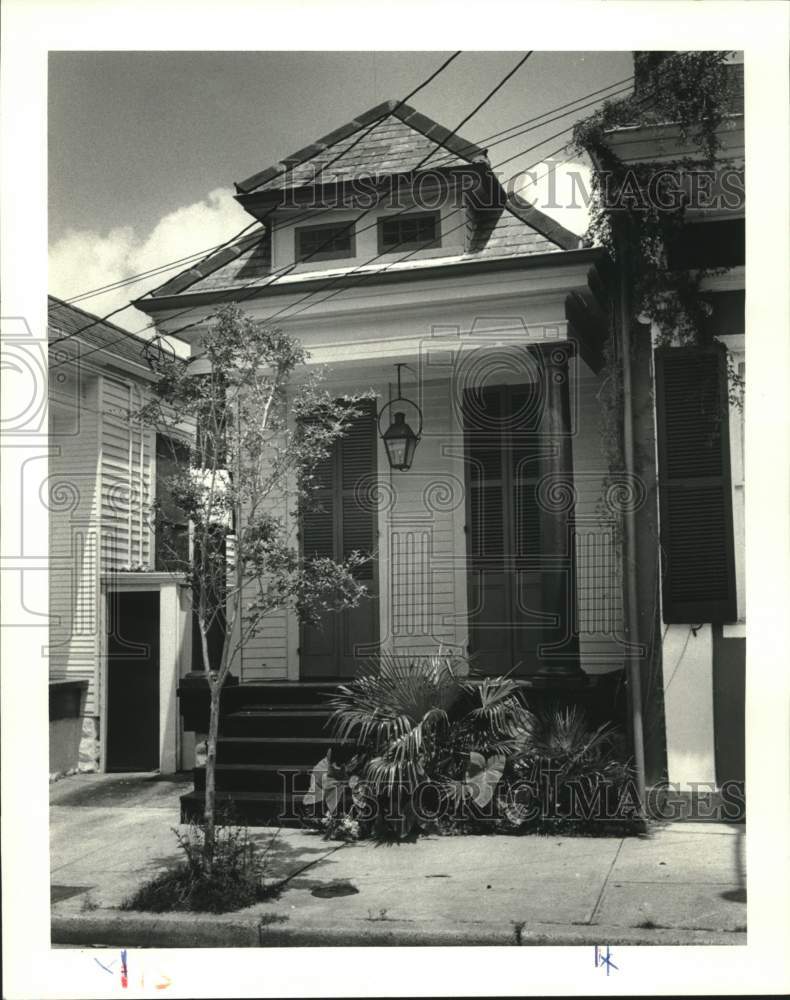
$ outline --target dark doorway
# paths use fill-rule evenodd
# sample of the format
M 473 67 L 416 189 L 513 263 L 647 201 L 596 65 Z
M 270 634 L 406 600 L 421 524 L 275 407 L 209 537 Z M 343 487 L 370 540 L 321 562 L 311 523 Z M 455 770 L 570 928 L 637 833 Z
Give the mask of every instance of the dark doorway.
M 549 377 L 527 384 L 466 389 L 464 400 L 464 421 L 466 448 L 467 545 L 470 647 L 478 671 L 492 673 L 512 671 L 517 675 L 578 673 L 578 640 L 573 631 L 575 597 L 573 551 L 568 542 L 573 510 L 553 510 L 541 497 L 542 482 L 552 473 L 560 487 L 572 481 L 570 437 L 562 433 L 567 424 L 567 378 L 560 397 Z M 556 400 L 545 388 L 551 384 Z
M 159 661 L 160 596 L 157 591 L 113 592 L 108 597 L 109 632 L 108 637 L 107 710 L 107 735 L 106 770 L 112 772 L 147 771 L 158 769 L 159 763 Z

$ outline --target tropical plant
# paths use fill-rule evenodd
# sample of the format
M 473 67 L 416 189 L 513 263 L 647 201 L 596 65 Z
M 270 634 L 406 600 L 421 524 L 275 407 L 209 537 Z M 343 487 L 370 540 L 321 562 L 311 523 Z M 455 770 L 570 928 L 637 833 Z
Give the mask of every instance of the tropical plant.
M 509 760 L 509 783 L 530 791 L 524 796 L 512 795 L 508 804 L 509 819 L 517 825 L 528 816 L 551 824 L 565 821 L 586 823 L 593 818 L 628 819 L 628 815 L 614 815 L 634 775 L 626 757 L 622 733 L 610 723 L 592 726 L 583 710 L 575 706 L 549 708 L 537 714 L 529 740 Z M 540 810 L 529 809 L 537 803 Z
M 488 806 L 505 769 L 506 756 L 527 741 L 534 720 L 521 700 L 518 684 L 510 678 L 469 678 L 467 661 L 442 650 L 431 656 L 401 657 L 387 654 L 363 664 L 355 680 L 340 688 L 331 702 L 334 710 L 329 722 L 336 737 L 356 743 L 357 755 L 354 766 L 361 781 L 352 798 L 352 813 L 360 814 L 359 801 L 376 802 L 375 817 L 368 817 L 373 829 L 382 835 L 396 828 L 400 837 L 409 834 L 423 819 L 419 808 L 415 810 L 415 801 L 449 804 L 454 810 L 469 804 L 478 811 Z M 315 779 L 325 783 L 322 770 Z M 315 796 L 309 794 L 308 803 L 315 803 Z

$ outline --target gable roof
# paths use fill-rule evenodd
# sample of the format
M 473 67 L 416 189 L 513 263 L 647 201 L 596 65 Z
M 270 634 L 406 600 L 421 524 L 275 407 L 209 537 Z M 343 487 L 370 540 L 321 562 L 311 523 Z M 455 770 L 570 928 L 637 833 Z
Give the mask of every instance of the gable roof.
M 311 183 L 319 173 L 323 184 L 334 183 L 363 175 L 380 176 L 408 172 L 416 168 L 425 157 L 435 154 L 428 162 L 432 167 L 455 167 L 473 163 L 489 164 L 486 151 L 457 135 L 407 104 L 390 100 L 372 108 L 307 146 L 291 154 L 278 163 L 234 185 L 241 196 L 254 192 L 280 191 L 290 187 Z M 357 135 L 375 123 L 379 123 L 365 135 Z M 322 172 L 324 165 L 336 159 L 330 168 Z

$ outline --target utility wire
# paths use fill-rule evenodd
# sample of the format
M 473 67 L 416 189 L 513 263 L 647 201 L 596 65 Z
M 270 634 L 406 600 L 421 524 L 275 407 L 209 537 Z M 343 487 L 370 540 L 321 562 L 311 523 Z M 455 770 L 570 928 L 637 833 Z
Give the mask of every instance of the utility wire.
M 604 99 L 608 100 L 628 92 L 630 87 L 616 91 L 579 107 L 571 107 L 598 95 L 633 81 L 632 76 L 611 83 L 603 87 L 558 106 L 544 111 L 537 115 L 469 143 L 460 150 L 460 155 L 464 156 L 475 148 L 485 147 L 487 150 L 533 130 L 526 127 L 552 115 L 552 121 L 567 116 L 556 114 L 568 108 L 572 109 L 566 113 L 571 114 L 582 110 Z M 122 279 L 84 291 L 64 300 L 68 304 L 99 295 L 104 292 L 135 283 L 145 278 L 174 268 L 182 264 L 203 258 L 219 250 L 222 243 L 174 260 L 160 264 L 148 270 L 140 272 Z M 440 166 L 447 160 L 453 158 L 455 154 L 450 157 L 441 157 L 433 166 Z M 347 147 L 340 155 L 345 156 L 352 147 Z M 326 170 L 335 160 L 323 166 L 321 170 Z M 372 125 L 361 138 L 365 137 L 371 131 Z M 298 217 L 293 221 L 303 221 L 303 217 Z M 404 103 L 410 98 L 405 98 L 400 104 Z
M 504 164 L 503 163 L 509 162 L 516 157 L 525 155 L 525 153 L 536 149 L 550 141 L 551 139 L 570 131 L 574 127 L 571 125 L 557 133 L 555 135 L 541 141 L 541 142 L 530 147 L 526 150 L 521 151 L 513 157 L 510 157 L 506 160 L 494 165 L 491 169 L 496 169 Z M 170 335 L 175 336 L 184 331 L 198 325 L 202 324 L 216 314 L 210 314 L 205 317 L 201 317 L 201 319 L 195 322 L 187 324 L 174 330 L 170 331 L 170 333 L 165 335 L 166 337 Z M 275 274 L 273 279 L 263 284 L 257 284 L 258 279 L 257 278 L 250 282 L 250 294 L 254 294 L 258 290 L 267 288 L 274 284 L 280 275 Z M 568 143 L 565 143 L 547 157 L 543 157 L 535 163 L 529 166 L 524 168 L 524 170 L 529 170 L 533 166 L 535 166 L 539 163 L 548 158 L 550 158 L 563 150 Z M 355 270 L 365 267 L 376 260 L 381 255 L 377 253 L 373 258 L 354 269 Z M 171 319 L 177 318 L 179 315 L 182 316 L 194 310 L 194 306 L 185 309 L 181 312 L 174 315 Z M 129 335 L 137 337 L 139 333 L 141 333 L 148 329 L 150 329 L 156 325 L 152 323 L 142 328 L 134 334 Z M 375 278 L 388 268 L 385 268 L 374 272 L 369 275 L 363 275 L 363 277 L 368 277 Z M 113 342 L 94 349 L 82 355 L 84 357 L 96 350 L 100 350 L 104 347 L 111 347 Z M 394 261 L 390 266 L 399 263 L 407 257 L 412 255 L 415 251 L 412 252 L 399 259 L 398 261 Z M 320 293 L 321 289 L 311 291 L 305 298 L 308 298 Z M 640 103 L 645 103 L 651 95 L 647 93 Z M 295 303 L 286 308 L 292 308 L 300 303 L 303 300 L 299 300 Z M 580 100 L 584 100 L 588 95 L 583 95 L 582 97 L 578 98 L 576 102 L 570 102 L 572 103 L 576 103 Z M 241 295 L 236 301 L 243 301 L 247 296 Z M 294 265 L 289 264 L 286 269 L 289 270 L 293 270 Z M 536 127 L 542 127 L 551 122 L 547 121 Z M 353 272 L 346 272 L 342 277 L 347 277 L 349 273 L 354 273 Z M 351 221 L 350 226 L 351 227 L 355 226 L 355 221 Z M 243 291 L 245 286 L 241 286 L 239 291 Z M 395 213 L 397 214 L 391 218 L 395 218 L 399 214 L 404 214 L 402 213 Z M 313 254 L 307 256 L 305 260 L 309 259 Z M 315 253 L 319 252 L 320 248 L 313 252 Z M 68 363 L 68 361 L 64 362 L 60 364 Z M 600 88 L 604 90 L 609 88 Z M 364 227 L 368 229 L 373 227 Z M 386 252 L 392 252 L 391 249 Z M 281 310 L 282 313 L 287 310 Z M 50 367 L 59 367 L 57 365 Z M 591 103 L 599 103 L 595 101 Z M 541 118 L 545 116 L 537 116 Z M 328 286 L 324 286 L 325 290 Z M 198 357 L 201 355 L 197 355 L 194 357 Z M 320 300 L 325 302 L 325 299 Z M 580 108 L 574 110 L 581 110 Z M 563 117 L 562 115 L 557 117 Z M 267 277 L 271 277 L 271 275 Z
M 504 85 L 530 57 L 533 53 L 529 50 L 515 65 L 479 103 L 472 111 L 465 116 L 443 141 L 442 145 L 446 146 L 447 142 L 476 114 L 489 102 Z M 358 223 L 366 216 L 373 212 L 377 206 L 375 203 L 342 228 L 344 232 L 355 232 L 359 234 L 378 225 L 378 220 L 360 230 L 356 228 Z M 266 282 L 263 286 L 253 284 L 252 293 L 259 288 L 264 287 L 269 288 L 281 278 L 295 269 L 298 264 L 310 259 L 322 249 L 318 247 L 313 253 L 302 259 L 286 266 L 283 272 L 275 275 L 273 280 Z M 410 170 L 410 174 L 416 174 L 428 161 L 434 154 L 436 150 L 432 149 Z M 406 208 L 387 218 L 395 219 L 412 209 Z M 192 323 L 178 329 L 188 329 L 197 324 Z M 365 264 L 369 263 L 381 256 L 382 251 Z M 213 313 L 208 317 L 203 317 L 199 322 L 204 323 L 206 319 L 217 314 Z M 329 237 L 322 246 L 328 244 L 335 237 Z M 184 315 L 195 307 L 191 307 L 180 314 Z M 392 252 L 392 248 L 388 248 L 387 253 Z M 405 241 L 400 241 L 396 246 L 400 245 Z M 177 331 L 170 331 L 174 336 Z M 357 269 L 352 269 L 351 274 Z
M 458 50 L 445 60 L 432 74 L 409 93 L 395 106 L 399 108 L 416 94 L 427 86 L 462 53 Z M 322 173 L 335 163 L 340 157 L 345 155 L 360 142 L 392 112 L 388 110 L 376 119 L 365 132 L 359 135 L 351 145 L 345 148 L 326 164 L 321 167 L 320 173 Z M 53 346 L 77 335 L 134 305 L 130 302 L 93 321 L 85 326 L 54 342 Z M 222 249 L 235 242 L 245 233 L 254 227 L 260 224 L 260 220 L 256 219 L 231 238 L 218 246 L 218 250 Z M 288 171 L 286 167 L 275 176 L 280 176 Z M 265 215 L 269 216 L 276 206 L 273 206 Z

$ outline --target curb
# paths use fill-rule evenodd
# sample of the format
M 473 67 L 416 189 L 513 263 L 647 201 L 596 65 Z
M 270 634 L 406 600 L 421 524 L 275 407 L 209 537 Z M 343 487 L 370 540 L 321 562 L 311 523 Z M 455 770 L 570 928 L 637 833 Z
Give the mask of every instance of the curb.
M 238 948 L 426 946 L 545 946 L 746 945 L 746 932 L 673 928 L 634 928 L 594 925 L 490 923 L 457 922 L 444 924 L 381 920 L 358 920 L 332 925 L 279 922 L 266 915 L 241 919 L 221 915 L 137 914 L 108 910 L 104 915 L 76 914 L 52 915 L 51 940 L 53 944 L 81 946 L 92 945 L 151 948 L 228 947 Z

